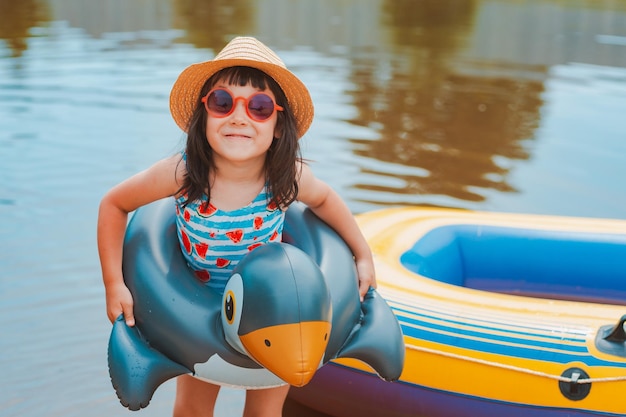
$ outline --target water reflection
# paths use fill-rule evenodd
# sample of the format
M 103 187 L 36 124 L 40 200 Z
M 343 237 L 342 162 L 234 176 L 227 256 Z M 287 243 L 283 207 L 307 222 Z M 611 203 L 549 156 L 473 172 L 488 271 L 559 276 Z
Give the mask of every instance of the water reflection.
M 416 55 L 437 61 L 461 47 L 467 41 L 469 32 L 473 29 L 472 24 L 477 7 L 477 0 L 446 1 L 428 0 L 415 1 L 411 0 L 386 0 L 381 7 L 382 15 L 381 23 L 391 32 L 390 40 L 397 48 L 394 52 L 402 54 L 407 54 L 406 48 L 426 48 L 429 52 L 424 50 L 417 53 L 409 51 L 409 55 Z
M 207 48 L 219 51 L 229 39 L 238 34 L 256 33 L 254 26 L 254 18 L 256 14 L 256 2 L 247 0 L 179 0 L 174 2 L 175 22 L 176 27 L 184 28 L 185 34 L 179 41 L 188 42 L 199 48 Z
M 542 84 L 532 80 L 479 77 L 472 77 L 458 73 L 456 55 L 470 36 L 476 6 L 474 1 L 461 2 L 462 7 L 455 2 L 385 2 L 385 21 L 394 43 L 394 54 L 390 56 L 388 82 L 381 84 L 377 72 L 361 71 L 351 75 L 359 89 L 353 92 L 355 106 L 359 108 L 358 117 L 350 121 L 363 125 L 378 126 L 380 139 L 375 141 L 351 138 L 356 145 L 355 153 L 375 160 L 416 168 L 399 174 L 385 169 L 365 168 L 365 173 L 401 179 L 403 184 L 393 187 L 362 183 L 356 184 L 357 188 L 384 193 L 418 195 L 444 195 L 464 201 L 483 201 L 486 197 L 479 191 L 488 187 L 502 192 L 514 191 L 505 178 L 509 168 L 497 165 L 498 158 L 524 159 L 529 157 L 521 141 L 532 137 L 537 123 Z M 356 62 L 355 68 L 371 68 L 373 63 Z
M 31 30 L 49 20 L 47 5 L 37 0 L 14 1 L 10 0 L 0 0 L 0 39 L 6 40 L 8 48 L 12 57 L 19 57 L 28 48 L 27 39 L 32 35 Z
M 365 172 L 383 176 L 388 175 L 402 179 L 404 185 L 400 187 L 379 187 L 369 184 L 357 184 L 359 188 L 397 194 L 422 195 L 445 195 L 463 201 L 482 201 L 486 198 L 480 189 L 492 189 L 502 192 L 515 191 L 506 178 L 510 164 L 503 166 L 498 165 L 499 157 L 510 159 L 525 159 L 529 156 L 522 141 L 532 137 L 532 129 L 537 126 L 541 84 L 511 80 L 476 80 L 448 74 L 444 79 L 431 77 L 431 82 L 424 85 L 411 85 L 408 81 L 404 87 L 387 87 L 384 94 L 388 101 L 382 109 L 360 107 L 361 113 L 366 118 L 360 121 L 375 120 L 380 123 L 380 139 L 376 141 L 351 139 L 358 146 L 354 153 L 377 160 L 419 169 L 416 174 L 411 175 L 411 170 L 399 174 L 388 169 L 375 170 L 375 166 Z M 368 101 L 369 94 L 364 93 L 357 101 L 365 106 Z M 395 73 L 393 79 L 402 81 L 407 75 Z

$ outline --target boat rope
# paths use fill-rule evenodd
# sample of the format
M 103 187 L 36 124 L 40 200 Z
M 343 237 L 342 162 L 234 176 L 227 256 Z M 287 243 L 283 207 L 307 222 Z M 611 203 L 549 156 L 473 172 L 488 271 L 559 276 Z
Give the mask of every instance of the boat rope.
M 567 383 L 588 384 L 596 382 L 611 382 L 626 381 L 626 375 L 622 376 L 594 378 L 572 378 L 559 375 L 555 375 L 526 368 L 519 367 L 481 359 L 466 356 L 437 350 L 424 347 L 406 344 L 407 348 L 414 350 L 467 361 L 514 371 L 552 379 Z

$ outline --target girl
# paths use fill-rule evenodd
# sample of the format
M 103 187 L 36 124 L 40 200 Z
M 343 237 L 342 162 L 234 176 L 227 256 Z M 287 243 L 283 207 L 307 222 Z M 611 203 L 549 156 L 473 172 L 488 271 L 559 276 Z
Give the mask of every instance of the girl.
M 173 86 L 170 98 L 170 108 L 174 121 L 188 134 L 185 151 L 160 161 L 112 188 L 101 200 L 98 222 L 98 246 L 106 294 L 107 314 L 112 323 L 122 313 L 128 326 L 134 326 L 133 299 L 122 277 L 122 248 L 128 214 L 141 206 L 168 196 L 176 198 L 177 230 L 183 254 L 200 279 L 221 293 L 232 270 L 249 248 L 281 238 L 285 210 L 295 199 L 303 202 L 341 235 L 353 252 L 359 278 L 361 300 L 370 286 L 376 286 L 372 254 L 349 209 L 337 194 L 325 183 L 316 178 L 301 158 L 298 141 L 310 126 L 313 116 L 313 105 L 307 89 L 271 50 L 254 38 L 235 38 L 213 60 L 193 65 L 183 71 Z M 174 417 L 211 416 L 220 387 L 187 375 L 178 377 Z M 243 416 L 280 416 L 289 386 L 247 391 Z M 237 219 L 251 215 L 262 220 L 231 228 Z M 195 234 L 197 224 L 209 232 Z M 199 213 L 220 213 L 212 217 L 193 215 Z M 241 247 L 240 251 L 232 251 L 234 246 Z

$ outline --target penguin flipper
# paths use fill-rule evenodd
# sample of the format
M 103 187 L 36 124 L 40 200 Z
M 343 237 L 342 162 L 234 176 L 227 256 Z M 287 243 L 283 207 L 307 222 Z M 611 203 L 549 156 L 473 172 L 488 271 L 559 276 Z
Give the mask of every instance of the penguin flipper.
M 360 327 L 338 353 L 336 357 L 351 358 L 361 360 L 373 368 L 381 378 L 387 381 L 394 381 L 400 378 L 404 364 L 405 346 L 401 329 L 399 324 L 391 309 L 375 289 L 371 288 L 366 295 L 362 304 L 363 315 Z
M 191 373 L 189 369 L 171 360 L 161 353 L 149 346 L 139 333 L 136 327 L 127 326 L 121 314 L 115 321 L 110 337 L 108 349 L 108 360 L 109 372 L 112 384 L 122 405 L 134 411 L 146 407 L 149 403 L 155 390 L 164 382 L 179 375 Z

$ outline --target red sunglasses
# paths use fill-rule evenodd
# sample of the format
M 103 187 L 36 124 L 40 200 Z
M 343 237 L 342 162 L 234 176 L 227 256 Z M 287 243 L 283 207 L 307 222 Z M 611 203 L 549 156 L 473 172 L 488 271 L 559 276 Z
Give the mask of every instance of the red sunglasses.
M 229 116 L 234 110 L 237 100 L 243 100 L 247 115 L 252 119 L 256 121 L 261 122 L 268 120 L 276 111 L 283 111 L 283 107 L 276 104 L 270 96 L 262 92 L 256 93 L 247 98 L 243 97 L 234 97 L 229 90 L 221 88 L 216 88 L 208 92 L 206 96 L 201 99 L 208 113 L 214 117 L 220 118 Z

